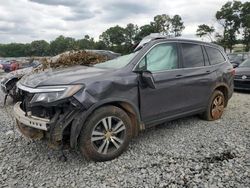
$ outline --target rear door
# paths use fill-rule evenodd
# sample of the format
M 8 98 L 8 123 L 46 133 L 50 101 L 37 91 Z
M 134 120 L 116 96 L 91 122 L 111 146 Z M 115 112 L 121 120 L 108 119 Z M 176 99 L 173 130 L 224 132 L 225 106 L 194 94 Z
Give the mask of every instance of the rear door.
M 203 46 L 198 44 L 192 43 L 181 43 L 182 63 L 183 70 L 182 73 L 182 91 L 185 92 L 186 104 L 182 107 L 187 111 L 195 111 L 202 110 L 207 104 L 209 98 L 211 94 L 211 89 L 216 78 L 216 71 L 212 69 L 208 61 L 208 58 Z

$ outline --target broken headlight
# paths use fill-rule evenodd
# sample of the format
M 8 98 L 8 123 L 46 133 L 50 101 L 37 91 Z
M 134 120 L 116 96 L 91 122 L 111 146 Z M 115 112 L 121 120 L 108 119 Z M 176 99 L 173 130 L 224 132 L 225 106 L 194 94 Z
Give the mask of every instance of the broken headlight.
M 83 85 L 71 85 L 67 86 L 57 86 L 55 87 L 51 86 L 43 87 L 39 88 L 39 93 L 35 93 L 31 101 L 31 103 L 35 103 L 40 102 L 48 103 L 63 99 L 69 97 L 70 97 L 83 88 Z

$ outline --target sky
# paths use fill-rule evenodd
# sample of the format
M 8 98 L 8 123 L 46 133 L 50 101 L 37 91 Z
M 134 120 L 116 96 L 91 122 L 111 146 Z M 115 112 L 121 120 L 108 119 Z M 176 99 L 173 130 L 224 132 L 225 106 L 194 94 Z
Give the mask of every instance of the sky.
M 207 24 L 211 26 L 218 27 L 215 18 L 215 14 L 227 0 L 128 0 L 124 1 L 114 0 L 32 0 L 0 0 L 0 43 L 9 43 L 13 42 L 28 43 L 35 40 L 43 40 L 50 41 L 61 35 L 78 39 L 88 35 L 98 40 L 100 34 L 110 27 L 117 25 L 124 27 L 129 23 L 133 23 L 139 26 L 150 23 L 155 15 L 166 14 L 172 16 L 176 14 L 180 15 L 184 21 L 185 29 L 181 35 L 185 38 L 196 38 L 195 33 L 199 24 Z

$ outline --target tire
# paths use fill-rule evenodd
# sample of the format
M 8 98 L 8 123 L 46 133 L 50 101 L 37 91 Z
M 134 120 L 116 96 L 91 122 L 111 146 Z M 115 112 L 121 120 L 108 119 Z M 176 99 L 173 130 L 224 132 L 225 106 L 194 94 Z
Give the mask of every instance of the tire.
M 209 120 L 207 121 L 212 121 L 220 119 L 223 114 L 225 107 L 225 105 L 226 103 L 224 94 L 220 91 L 219 90 L 215 90 L 212 95 L 209 101 L 206 111 L 201 115 L 202 119 Z
M 87 160 L 91 160 L 99 162 L 111 160 L 117 157 L 123 153 L 127 148 L 132 137 L 132 127 L 130 119 L 126 113 L 121 109 L 117 107 L 113 106 L 105 106 L 96 110 L 87 120 L 81 131 L 79 139 L 79 148 L 81 153 Z

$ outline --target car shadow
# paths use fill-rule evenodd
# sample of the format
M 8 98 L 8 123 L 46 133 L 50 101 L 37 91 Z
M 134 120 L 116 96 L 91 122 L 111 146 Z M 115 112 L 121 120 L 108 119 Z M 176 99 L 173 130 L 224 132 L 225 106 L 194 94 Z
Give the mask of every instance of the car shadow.
M 236 89 L 238 90 L 235 89 L 234 91 L 235 93 L 246 94 L 250 94 L 250 91 L 246 90 L 240 90 Z

